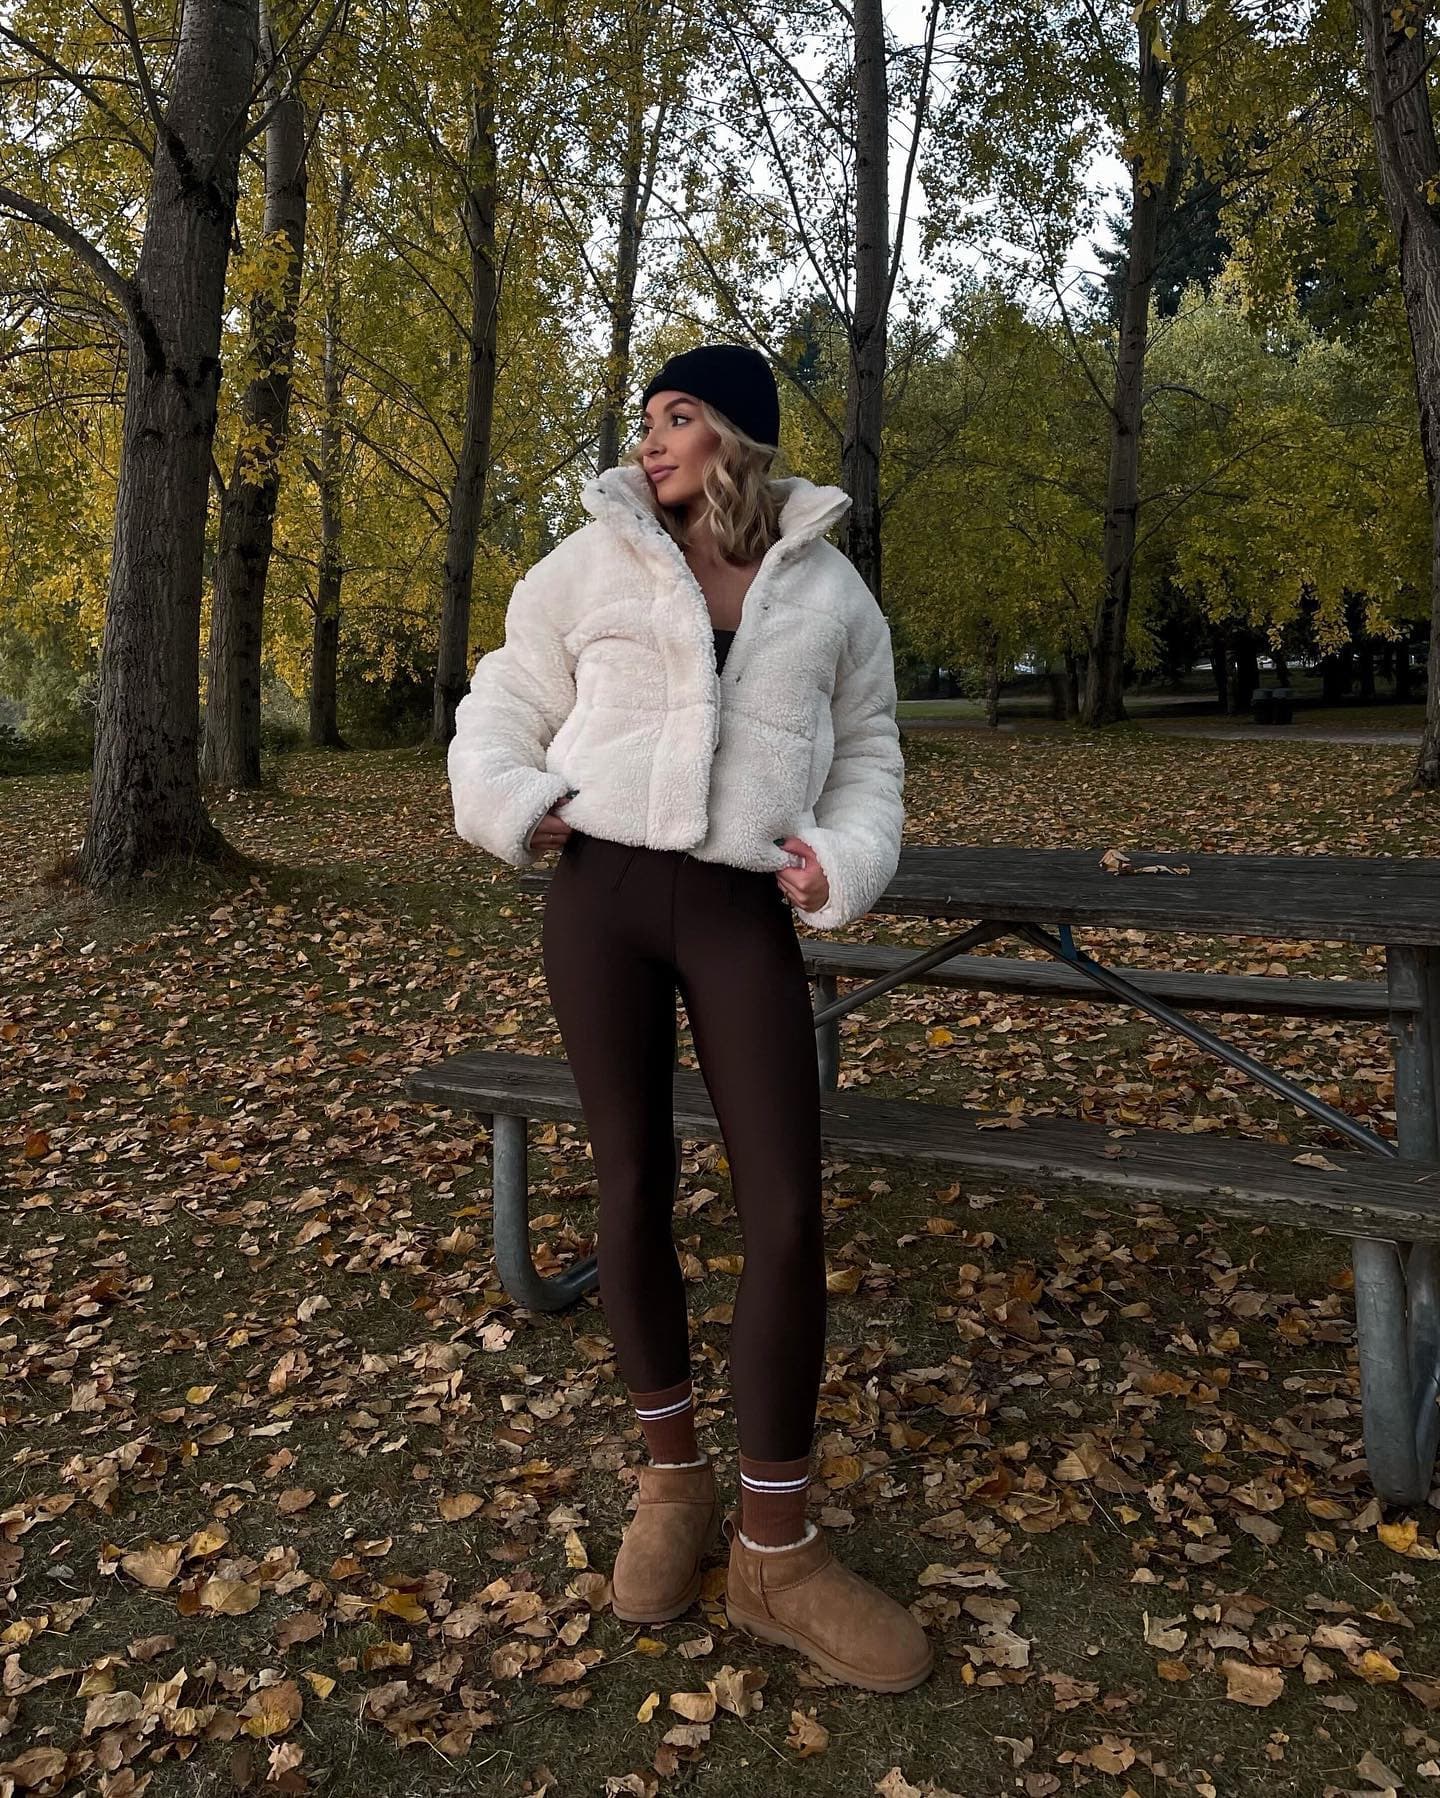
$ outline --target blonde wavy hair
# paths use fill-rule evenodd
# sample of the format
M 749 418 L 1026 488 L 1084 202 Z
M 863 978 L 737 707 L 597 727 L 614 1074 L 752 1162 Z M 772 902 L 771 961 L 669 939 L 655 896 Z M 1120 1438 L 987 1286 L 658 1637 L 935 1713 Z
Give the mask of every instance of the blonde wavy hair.
M 702 400 L 696 402 L 698 413 L 719 439 L 703 472 L 701 497 L 687 516 L 686 508 L 663 506 L 648 479 L 646 485 L 648 503 L 663 528 L 682 549 L 691 544 L 700 519 L 708 516 L 713 539 L 723 558 L 742 565 L 759 560 L 779 537 L 780 500 L 769 485 L 771 464 L 779 454 L 777 447 L 760 443 L 734 425 L 730 419 Z M 622 465 L 642 466 L 642 443 L 639 439 L 619 457 Z

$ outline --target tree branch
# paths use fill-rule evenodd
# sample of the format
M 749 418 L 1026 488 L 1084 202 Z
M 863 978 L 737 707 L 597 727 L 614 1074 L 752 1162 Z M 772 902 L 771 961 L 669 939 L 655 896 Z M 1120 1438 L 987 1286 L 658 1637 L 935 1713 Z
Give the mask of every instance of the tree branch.
M 903 182 L 893 244 L 891 264 L 881 309 L 884 314 L 888 314 L 901 259 L 909 195 L 928 103 L 930 76 L 941 0 L 932 0 L 926 31 L 920 84 L 915 107 L 914 124 Z
M 0 210 L 25 219 L 56 236 L 90 268 L 119 305 L 132 327 L 138 327 L 139 319 L 137 299 L 132 282 L 118 271 L 99 248 L 75 227 L 50 208 L 7 187 L 0 186 Z
M 132 0 L 122 0 L 126 34 L 143 98 L 155 129 L 157 142 L 167 135 L 166 124 L 150 76 L 140 37 Z
M 135 132 L 127 120 L 117 113 L 89 81 L 52 56 L 39 45 L 8 27 L 0 23 L 0 37 L 21 49 L 71 86 L 91 103 L 140 154 L 148 162 L 152 157 L 152 149 Z

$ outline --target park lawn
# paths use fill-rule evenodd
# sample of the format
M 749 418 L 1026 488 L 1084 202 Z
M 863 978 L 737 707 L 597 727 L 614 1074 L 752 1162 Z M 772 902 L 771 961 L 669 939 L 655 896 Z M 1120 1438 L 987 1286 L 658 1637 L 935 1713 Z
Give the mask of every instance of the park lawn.
M 809 1793 L 1372 1792 L 1440 1777 L 1435 1509 L 1382 1513 L 1364 1483 L 1345 1244 L 1019 1185 L 938 1179 L 930 1170 L 826 1164 L 826 1219 L 832 1307 L 815 1500 L 845 1559 L 918 1608 L 938 1647 L 933 1679 L 899 1698 L 857 1694 L 725 1627 L 720 1556 L 695 1614 L 648 1633 L 618 1623 L 604 1593 L 639 1450 L 596 1301 L 556 1318 L 515 1311 L 489 1260 L 485 1138 L 473 1120 L 406 1102 L 404 1075 L 467 1044 L 560 1054 L 538 956 L 539 905 L 505 868 L 454 838 L 440 755 L 400 751 L 275 761 L 264 790 L 215 802 L 226 835 L 270 866 L 246 881 L 197 873 L 108 906 L 38 875 L 80 840 L 85 779 L 59 773 L 7 779 L 1 850 L 15 879 L 0 900 L 0 1148 L 7 1230 L 0 1253 L 0 1668 L 0 1762 L 31 1791 L 599 1792 Z M 1053 734 L 907 739 L 908 840 L 1340 853 L 1440 853 L 1440 808 L 1407 793 L 1408 750 Z M 845 1079 L 1001 1109 L 1014 1098 L 1106 1120 L 1282 1134 L 1301 1150 L 1334 1141 L 1178 1045 L 1097 1008 L 911 991 L 845 1024 Z M 724 1158 L 708 1147 L 686 1161 L 677 1231 L 691 1295 L 703 1435 L 734 1479 L 724 1348 L 740 1247 Z M 1394 1119 L 1382 1032 L 1255 1019 L 1235 1031 L 1383 1128 Z M 537 1255 L 556 1264 L 590 1249 L 593 1208 L 583 1133 L 533 1132 Z M 1376 975 L 1375 957 L 1337 944 L 1185 943 L 1185 965 Z M 1127 931 L 1100 940 L 1113 960 L 1161 962 L 1171 946 Z M 934 927 L 874 918 L 856 936 L 921 941 Z

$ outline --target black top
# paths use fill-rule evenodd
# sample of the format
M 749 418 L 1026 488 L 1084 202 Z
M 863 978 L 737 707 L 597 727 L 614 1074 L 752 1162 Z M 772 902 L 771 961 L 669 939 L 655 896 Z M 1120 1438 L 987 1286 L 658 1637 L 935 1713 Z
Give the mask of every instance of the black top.
M 715 642 L 717 670 L 722 670 L 735 634 L 734 630 L 724 630 L 713 626 L 713 631 Z

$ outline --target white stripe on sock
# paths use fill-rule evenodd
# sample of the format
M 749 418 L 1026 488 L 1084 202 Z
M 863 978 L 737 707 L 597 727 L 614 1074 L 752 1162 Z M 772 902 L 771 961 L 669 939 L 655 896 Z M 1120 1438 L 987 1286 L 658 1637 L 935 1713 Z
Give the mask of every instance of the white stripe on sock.
M 654 1420 L 677 1414 L 692 1406 L 693 1398 L 687 1398 L 678 1402 L 665 1407 L 649 1410 L 637 1408 L 636 1415 L 643 1420 Z
M 748 1474 L 741 1473 L 741 1484 L 757 1491 L 796 1491 L 810 1483 L 810 1476 L 806 1475 L 794 1480 L 780 1481 L 756 1479 Z

